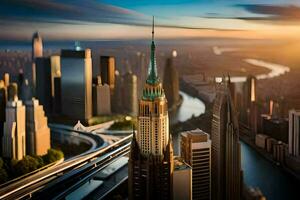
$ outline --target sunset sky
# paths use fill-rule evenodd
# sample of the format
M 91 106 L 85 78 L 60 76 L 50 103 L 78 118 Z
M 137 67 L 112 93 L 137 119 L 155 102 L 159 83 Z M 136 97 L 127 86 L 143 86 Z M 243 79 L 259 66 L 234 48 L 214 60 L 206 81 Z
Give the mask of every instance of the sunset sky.
M 29 40 L 34 31 L 40 31 L 44 38 L 51 40 L 90 40 L 113 39 L 139 39 L 149 37 L 149 26 L 151 22 L 151 16 L 154 15 L 156 20 L 156 36 L 159 38 L 186 38 L 209 37 L 255 38 L 261 39 L 296 38 L 300 33 L 300 0 L 294 0 L 177 0 L 155 0 L 151 1 L 139 0 L 106 0 L 102 1 L 98 0 L 1 0 L 0 7 L 0 40 Z

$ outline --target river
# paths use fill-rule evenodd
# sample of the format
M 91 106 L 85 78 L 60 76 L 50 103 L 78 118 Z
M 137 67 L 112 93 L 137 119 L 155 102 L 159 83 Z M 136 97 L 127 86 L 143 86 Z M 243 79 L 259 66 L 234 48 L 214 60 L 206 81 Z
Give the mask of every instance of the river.
M 170 123 L 173 124 L 177 123 L 178 122 L 183 122 L 189 119 L 194 115 L 195 117 L 199 116 L 205 112 L 205 104 L 197 98 L 191 96 L 181 91 L 180 90 L 180 94 L 182 98 L 182 103 L 178 109 L 169 113 L 170 117 Z
M 299 184 L 294 178 L 282 171 L 279 167 L 274 165 L 269 161 L 264 158 L 249 146 L 242 142 L 241 143 L 241 162 L 244 175 L 244 180 L 247 185 L 255 187 L 259 187 L 268 200 L 293 200 L 299 199 L 298 189 L 300 189 Z M 177 121 L 185 121 L 193 116 L 198 116 L 205 112 L 205 106 L 203 102 L 197 98 L 194 98 L 183 92 L 181 92 L 183 99 L 182 105 L 177 112 Z M 179 145 L 179 135 L 173 135 L 174 148 L 174 152 L 177 152 Z

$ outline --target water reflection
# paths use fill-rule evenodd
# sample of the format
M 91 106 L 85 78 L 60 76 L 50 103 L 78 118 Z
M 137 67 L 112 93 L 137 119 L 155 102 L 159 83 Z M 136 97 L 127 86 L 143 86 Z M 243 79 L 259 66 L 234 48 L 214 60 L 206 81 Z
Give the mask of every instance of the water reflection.
M 279 167 L 274 165 L 261 156 L 254 150 L 243 142 L 241 142 L 241 153 L 242 167 L 244 176 L 244 180 L 247 185 L 255 187 L 259 187 L 268 200 L 281 200 L 285 199 L 289 200 L 300 199 L 297 191 L 300 187 L 299 182 L 289 175 L 282 171 Z M 184 121 L 188 119 L 193 115 L 198 116 L 205 112 L 205 107 L 204 103 L 200 100 L 196 98 L 190 96 L 185 93 L 181 92 L 181 94 L 183 97 L 183 102 L 181 106 L 174 116 L 176 120 L 180 121 Z M 180 134 L 173 134 L 174 155 L 179 155 L 180 145 Z
M 284 74 L 288 72 L 290 72 L 290 68 L 286 66 L 277 64 L 255 59 L 245 59 L 244 62 L 246 62 L 252 65 L 265 68 L 270 70 L 270 72 L 266 74 L 260 74 L 256 75 L 256 77 L 258 80 L 263 79 L 273 78 Z M 243 76 L 233 76 L 235 77 L 231 77 L 231 81 L 234 82 L 245 82 L 247 77 Z M 216 77 L 216 82 L 220 82 L 222 81 L 222 77 Z
M 196 98 L 193 97 L 181 91 L 180 90 L 180 95 L 181 95 L 183 99 L 182 103 L 178 109 L 172 112 L 169 112 L 170 118 L 170 122 L 171 124 L 175 124 L 178 122 L 183 122 L 189 119 L 193 116 L 197 117 L 204 113 L 205 113 L 205 105 L 200 99 Z M 173 142 L 174 152 L 175 155 L 179 155 L 180 138 L 180 134 L 176 134 L 172 133 L 173 138 Z
M 197 117 L 198 116 L 199 116 L 205 112 L 205 105 L 202 101 L 197 98 L 195 98 L 181 91 L 180 90 L 180 95 L 181 95 L 183 99 L 182 103 L 178 109 L 169 113 L 170 115 L 170 123 L 173 124 L 177 123 L 178 122 L 183 122 L 189 119 L 193 116 Z

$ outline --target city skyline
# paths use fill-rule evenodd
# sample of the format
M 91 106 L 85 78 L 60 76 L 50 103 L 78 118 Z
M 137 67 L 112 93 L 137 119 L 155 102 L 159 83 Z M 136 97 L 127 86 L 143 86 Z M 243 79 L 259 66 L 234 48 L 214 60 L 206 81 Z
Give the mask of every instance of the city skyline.
M 299 113 L 300 107 L 300 69 L 299 65 L 300 3 L 293 0 L 239 0 L 235 1 L 181 0 L 126 1 L 114 0 L 44 0 L 12 0 L 2 2 L 0 9 L 0 25 L 3 29 L 0 37 L 0 199 L 104 199 L 221 200 L 293 200 L 297 196 L 300 183 Z

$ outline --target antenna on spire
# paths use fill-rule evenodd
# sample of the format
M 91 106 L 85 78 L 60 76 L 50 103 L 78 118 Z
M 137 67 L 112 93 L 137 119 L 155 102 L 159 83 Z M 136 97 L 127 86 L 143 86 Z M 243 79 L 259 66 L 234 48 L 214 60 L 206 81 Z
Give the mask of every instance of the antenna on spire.
M 154 17 L 153 15 L 152 26 L 152 41 L 154 41 Z

